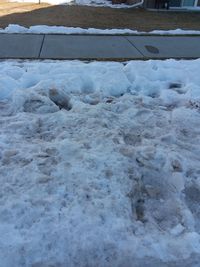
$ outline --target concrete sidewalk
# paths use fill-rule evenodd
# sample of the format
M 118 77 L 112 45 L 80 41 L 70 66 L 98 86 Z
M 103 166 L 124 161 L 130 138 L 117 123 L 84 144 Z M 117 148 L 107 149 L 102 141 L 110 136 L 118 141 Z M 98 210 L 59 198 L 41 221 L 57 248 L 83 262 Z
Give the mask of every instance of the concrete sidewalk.
M 8 34 L 2 33 L 0 36 L 0 59 L 75 59 L 90 60 L 94 59 L 99 60 L 117 60 L 140 59 L 164 59 L 168 58 L 183 59 L 181 58 L 188 59 L 200 58 L 200 36 L 139 36 L 123 35 L 119 36 L 103 35 L 73 35 L 51 34 Z

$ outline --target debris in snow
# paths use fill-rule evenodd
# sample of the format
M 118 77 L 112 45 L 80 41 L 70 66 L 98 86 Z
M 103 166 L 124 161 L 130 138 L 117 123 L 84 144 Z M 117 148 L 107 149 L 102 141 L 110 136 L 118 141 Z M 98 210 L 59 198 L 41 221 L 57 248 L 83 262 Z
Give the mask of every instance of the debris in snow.
M 57 89 L 53 88 L 49 90 L 49 97 L 51 100 L 52 101 L 61 109 L 65 109 L 69 111 L 72 107 L 70 103 L 70 99 L 65 93 L 60 90 L 58 91 Z

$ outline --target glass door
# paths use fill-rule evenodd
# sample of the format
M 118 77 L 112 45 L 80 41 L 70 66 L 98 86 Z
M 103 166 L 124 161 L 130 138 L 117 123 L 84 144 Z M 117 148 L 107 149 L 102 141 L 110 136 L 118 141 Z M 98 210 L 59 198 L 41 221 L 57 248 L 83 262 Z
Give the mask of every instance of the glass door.
M 195 6 L 195 0 L 183 0 L 182 2 L 182 6 L 185 7 L 191 7 Z

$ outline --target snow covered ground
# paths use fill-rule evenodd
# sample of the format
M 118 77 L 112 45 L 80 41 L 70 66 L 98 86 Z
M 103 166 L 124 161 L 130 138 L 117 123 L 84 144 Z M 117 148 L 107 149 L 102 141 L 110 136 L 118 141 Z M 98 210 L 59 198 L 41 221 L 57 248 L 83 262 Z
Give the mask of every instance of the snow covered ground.
M 138 1 L 139 5 L 137 4 L 130 5 L 126 4 L 112 4 L 112 0 L 10 0 L 10 2 L 21 2 L 42 3 L 48 3 L 54 5 L 69 5 L 67 4 L 74 5 L 72 4 L 79 5 L 94 6 L 99 7 L 99 6 L 103 7 L 120 8 L 131 8 L 139 6 L 141 6 L 142 2 Z
M 45 61 L 41 62 L 5 61 L 0 63 L 0 244 L 0 266 L 5 267 L 54 267 L 94 266 L 147 267 L 174 267 L 199 266 L 200 254 L 200 105 L 200 60 L 188 61 L 166 60 L 168 61 L 133 61 L 122 64 L 113 62 Z
M 200 31 L 194 30 L 184 30 L 180 29 L 172 30 L 156 30 L 149 32 L 140 32 L 136 30 L 126 29 L 108 29 L 102 30 L 104 29 L 90 28 L 86 29 L 78 27 L 74 27 L 54 26 L 50 26 L 42 25 L 32 26 L 28 28 L 15 24 L 10 24 L 9 26 L 4 29 L 0 29 L 0 33 L 20 33 L 51 34 L 51 33 L 58 34 L 104 34 L 102 35 L 109 34 L 133 34 L 138 35 L 142 34 L 143 35 L 147 34 L 158 35 L 200 35 Z

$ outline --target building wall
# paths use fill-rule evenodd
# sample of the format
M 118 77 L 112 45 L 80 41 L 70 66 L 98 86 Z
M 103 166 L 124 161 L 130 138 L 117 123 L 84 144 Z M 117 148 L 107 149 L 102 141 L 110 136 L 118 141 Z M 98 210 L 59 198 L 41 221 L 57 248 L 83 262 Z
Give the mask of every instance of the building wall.
M 180 7 L 181 5 L 181 0 L 171 0 L 169 1 L 170 7 Z
M 169 1 L 171 0 L 145 0 L 144 5 L 145 8 L 151 8 L 153 9 L 158 8 L 158 5 L 160 9 L 164 7 L 164 3 L 168 1 Z M 177 0 L 173 0 L 171 1 L 176 1 Z
M 147 8 L 155 8 L 155 0 L 146 0 L 144 4 L 144 7 Z
M 200 0 L 198 2 L 198 6 L 200 6 Z

